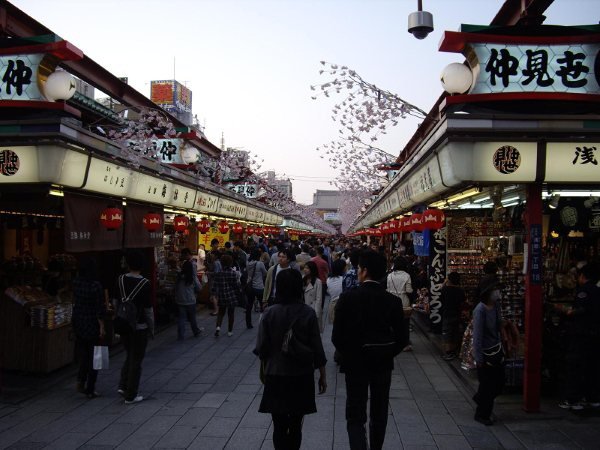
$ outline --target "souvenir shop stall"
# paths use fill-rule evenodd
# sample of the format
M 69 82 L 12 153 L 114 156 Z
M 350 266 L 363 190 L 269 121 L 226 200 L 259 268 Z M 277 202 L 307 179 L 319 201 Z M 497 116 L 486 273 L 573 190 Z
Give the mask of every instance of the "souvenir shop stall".
M 600 262 L 600 189 L 582 190 L 570 185 L 567 189 L 557 189 L 548 191 L 544 207 L 543 236 L 543 293 L 544 297 L 542 373 L 542 382 L 548 392 L 557 393 L 564 385 L 566 376 L 567 320 L 563 310 L 570 307 L 576 296 L 577 282 L 577 269 L 586 264 Z

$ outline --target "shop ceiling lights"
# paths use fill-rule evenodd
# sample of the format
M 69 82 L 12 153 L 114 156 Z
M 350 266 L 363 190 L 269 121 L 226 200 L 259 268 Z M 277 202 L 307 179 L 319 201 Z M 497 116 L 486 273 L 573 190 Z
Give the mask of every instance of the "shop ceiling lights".
M 467 190 L 455 195 L 448 198 L 447 201 L 448 203 L 452 203 L 472 196 L 476 195 L 480 193 L 479 189 L 475 188 L 474 188 Z
M 479 198 L 473 200 L 474 203 L 484 202 L 485 201 L 490 200 L 490 196 L 487 196 Z

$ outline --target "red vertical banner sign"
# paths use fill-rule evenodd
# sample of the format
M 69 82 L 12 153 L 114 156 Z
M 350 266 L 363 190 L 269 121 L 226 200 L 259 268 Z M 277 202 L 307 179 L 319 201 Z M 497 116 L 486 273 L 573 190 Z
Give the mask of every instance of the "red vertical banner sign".
M 543 324 L 542 277 L 542 187 L 540 183 L 527 185 L 527 197 L 526 220 L 528 235 L 528 249 L 527 272 L 525 287 L 525 358 L 523 392 L 523 409 L 528 412 L 539 412 L 540 408 L 541 373 L 541 360 Z

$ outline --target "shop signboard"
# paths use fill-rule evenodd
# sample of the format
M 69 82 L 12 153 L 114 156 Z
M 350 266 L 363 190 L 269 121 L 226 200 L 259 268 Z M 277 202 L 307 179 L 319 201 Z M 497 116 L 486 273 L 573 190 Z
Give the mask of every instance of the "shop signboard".
M 185 113 L 190 113 L 192 109 L 192 94 L 191 90 L 175 80 L 155 80 L 151 82 L 151 100 L 155 103 L 159 105 L 164 109 L 170 112 Z
M 425 230 L 422 232 L 412 232 L 413 240 L 414 252 L 416 256 L 429 256 L 429 252 L 430 232 L 429 230 Z
M 383 201 L 382 205 L 383 213 L 383 217 L 386 217 L 392 214 L 399 212 L 400 208 L 398 194 L 395 190 L 388 193 L 388 194 Z
M 221 198 L 218 206 L 217 213 L 224 216 L 228 217 L 239 218 L 246 218 L 246 206 L 240 203 L 233 201 L 227 199 Z
M 167 204 L 172 206 L 190 209 L 192 209 L 195 204 L 196 194 L 197 190 L 177 184 L 172 184 L 172 194 L 171 198 L 167 202 Z
M 470 94 L 517 92 L 586 93 L 599 93 L 598 74 L 594 73 L 595 60 L 600 50 L 600 43 L 546 44 L 540 43 L 524 44 L 475 43 L 470 46 L 477 59 L 480 69 L 472 88 Z
M 256 221 L 258 222 L 262 222 L 264 221 L 265 213 L 263 210 L 257 210 L 256 213 Z
M 534 224 L 530 226 L 530 262 L 529 273 L 531 284 L 541 284 L 542 280 L 542 224 Z
M 216 227 L 211 227 L 209 231 L 205 233 L 198 233 L 198 244 L 203 244 L 209 250 L 212 239 L 217 239 L 219 242 L 219 247 L 223 247 L 225 243 L 229 240 L 229 233 L 220 233 Z
M 132 171 L 125 167 L 102 160 L 96 158 L 92 158 L 85 183 L 81 188 L 85 190 L 103 193 L 118 197 L 127 198 L 131 189 L 132 183 L 134 183 Z
M 215 196 L 202 191 L 197 191 L 194 209 L 199 211 L 203 213 L 216 213 L 218 208 L 219 198 Z
M 537 158 L 537 142 L 522 142 L 506 141 L 504 142 L 452 142 L 443 147 L 439 153 L 440 167 L 444 182 L 447 186 L 455 186 L 465 181 L 469 182 L 476 181 L 482 182 L 517 183 L 533 182 L 536 178 Z
M 586 182 L 597 183 L 600 179 L 600 142 L 589 141 L 587 142 L 547 142 L 547 148 L 545 181 L 550 182 Z
M 437 194 L 444 192 L 447 188 L 442 181 L 440 169 L 436 158 L 430 158 L 427 162 L 404 182 L 399 187 L 396 192 L 398 199 L 398 209 L 406 209 L 418 203 L 423 202 Z
M 246 219 L 252 222 L 256 221 L 256 219 L 257 209 L 251 207 L 247 207 L 246 214 Z
M 444 227 L 434 231 L 431 231 L 430 248 L 431 261 L 430 265 L 431 271 L 429 276 L 430 280 L 430 294 L 431 298 L 430 303 L 430 318 L 431 322 L 434 326 L 441 327 L 442 318 L 441 313 L 442 304 L 440 299 L 441 297 L 441 291 L 446 278 L 446 236 L 447 228 Z
M 258 198 L 258 185 L 256 184 L 244 182 L 239 184 L 231 183 L 225 185 L 226 188 L 238 194 L 242 195 L 247 198 Z
M 593 26 L 577 27 L 562 27 L 561 34 L 557 34 L 555 28 L 542 26 L 536 27 L 536 35 L 530 33 L 526 36 L 505 35 L 495 34 L 493 28 L 489 27 L 462 25 L 463 30 L 472 32 L 445 32 L 440 47 L 440 51 L 461 52 L 465 56 L 475 76 L 469 95 L 478 94 L 520 94 L 520 98 L 535 98 L 530 94 L 549 94 L 553 95 L 576 94 L 598 94 L 600 90 L 600 75 L 597 70 L 600 47 L 597 34 L 589 32 Z
M 34 146 L 6 146 L 0 148 L 0 183 L 28 183 L 40 181 L 38 170 L 38 149 Z
M 173 107 L 175 102 L 175 95 L 174 80 L 152 80 L 151 83 L 151 101 L 167 110 Z
M 12 55 L 0 56 L 0 100 L 41 101 L 47 101 L 38 86 L 40 64 L 44 58 L 45 54 L 21 54 L 17 55 Z
M 145 201 L 151 203 L 166 204 L 173 199 L 173 183 L 149 175 L 138 173 L 134 174 L 135 181 L 132 185 L 129 193 L 127 197 L 133 199 Z

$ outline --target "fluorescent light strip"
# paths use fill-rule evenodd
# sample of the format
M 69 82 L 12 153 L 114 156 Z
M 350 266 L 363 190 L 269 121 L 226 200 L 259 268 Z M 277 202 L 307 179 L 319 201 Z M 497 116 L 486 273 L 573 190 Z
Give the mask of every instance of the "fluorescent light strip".
M 513 197 L 511 197 L 504 199 L 501 200 L 502 203 L 508 202 L 512 202 L 516 200 L 518 201 L 521 198 L 517 196 Z
M 474 203 L 484 202 L 485 201 L 490 200 L 490 196 L 487 196 L 473 200 Z

